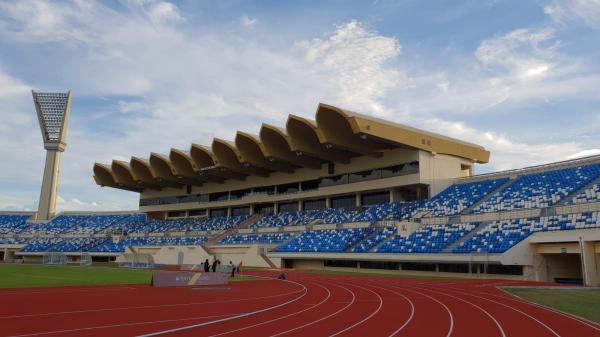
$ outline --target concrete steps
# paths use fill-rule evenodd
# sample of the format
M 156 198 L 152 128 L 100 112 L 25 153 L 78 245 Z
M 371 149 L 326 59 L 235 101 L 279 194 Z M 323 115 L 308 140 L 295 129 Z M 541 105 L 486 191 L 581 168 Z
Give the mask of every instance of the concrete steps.
M 465 209 L 461 212 L 459 214 L 463 215 L 472 214 L 472 212 L 475 208 L 481 204 L 485 203 L 487 201 L 497 192 L 502 190 L 512 184 L 515 180 L 516 179 L 511 177 L 504 183 L 499 186 L 495 189 L 491 191 L 487 194 L 481 199 L 480 200 L 469 207 Z
M 465 242 L 477 234 L 480 230 L 484 228 L 492 222 L 488 221 L 485 221 L 483 222 L 482 222 L 476 227 L 461 238 L 460 238 L 442 250 L 442 253 L 451 253 L 454 248 L 458 246 L 463 242 Z
M 600 177 L 596 177 L 598 178 L 592 180 L 585 185 L 566 196 L 558 202 L 552 206 L 558 206 L 563 205 L 570 201 L 581 192 L 589 188 L 593 185 L 597 183 L 600 183 Z
M 272 268 L 277 268 L 277 266 L 263 253 L 259 254 L 259 256 Z
M 367 235 L 354 244 L 347 248 L 346 252 L 352 252 L 352 248 L 353 249 L 371 237 L 378 234 L 378 232 L 379 232 L 377 228 L 374 228 L 374 230 L 371 234 Z
M 371 249 L 369 252 L 376 252 L 377 249 L 385 243 L 392 239 L 399 234 L 394 234 L 392 235 L 391 235 L 380 242 L 373 247 Z

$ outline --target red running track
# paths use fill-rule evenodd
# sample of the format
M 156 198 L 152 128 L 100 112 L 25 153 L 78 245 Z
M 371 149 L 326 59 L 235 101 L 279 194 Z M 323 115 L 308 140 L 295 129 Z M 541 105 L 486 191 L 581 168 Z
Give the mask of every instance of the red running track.
M 600 336 L 600 325 L 525 302 L 498 289 L 502 284 L 529 285 L 533 283 L 493 280 L 440 280 L 312 274 L 288 271 L 288 281 L 268 279 L 256 281 L 230 283 L 227 289 L 196 290 L 190 288 L 153 288 L 149 286 L 119 286 L 24 289 L 0 289 L 0 336 L 306 336 L 416 336 L 436 337 L 459 336 L 473 337 L 486 336 L 524 336 L 529 337 L 562 336 L 584 337 Z

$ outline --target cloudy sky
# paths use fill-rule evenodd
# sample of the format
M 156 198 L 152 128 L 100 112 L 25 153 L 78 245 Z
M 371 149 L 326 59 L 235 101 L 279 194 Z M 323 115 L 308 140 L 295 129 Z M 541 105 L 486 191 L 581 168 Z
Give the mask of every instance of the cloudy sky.
M 481 144 L 492 152 L 491 164 L 478 166 L 477 173 L 521 167 L 600 153 L 600 0 L 544 1 L 369 1 L 264 1 L 257 3 L 236 0 L 164 2 L 148 0 L 114 1 L 51 1 L 18 0 L 0 2 L 0 210 L 36 209 L 45 153 L 29 90 L 56 91 L 71 89 L 74 94 L 67 149 L 63 157 L 58 206 L 63 210 L 137 209 L 137 194 L 96 186 L 91 176 L 94 161 L 109 163 L 112 158 L 127 160 L 132 155 L 147 157 L 151 151 L 167 153 L 170 147 L 187 148 L 193 142 L 209 144 L 213 136 L 233 139 L 236 129 L 256 133 L 263 121 L 283 126 L 288 113 L 313 116 L 319 101 Z

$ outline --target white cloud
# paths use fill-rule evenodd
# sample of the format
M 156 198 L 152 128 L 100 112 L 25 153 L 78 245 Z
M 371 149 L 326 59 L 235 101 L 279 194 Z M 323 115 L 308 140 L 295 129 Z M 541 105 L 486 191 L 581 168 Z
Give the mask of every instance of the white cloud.
M 482 144 L 491 150 L 495 169 L 518 167 L 564 158 L 589 148 L 576 142 L 544 141 L 528 144 L 509 132 L 478 130 L 456 116 L 484 115 L 487 110 L 501 105 L 591 94 L 600 86 L 598 75 L 564 63 L 552 29 L 528 29 L 518 30 L 483 41 L 475 53 L 461 63 L 442 69 L 402 64 L 400 40 L 382 35 L 356 21 L 340 24 L 318 38 L 273 45 L 243 31 L 236 16 L 235 26 L 240 32 L 208 32 L 190 26 L 176 7 L 152 1 L 140 1 L 131 5 L 129 13 L 119 13 L 97 2 L 81 2 L 74 11 L 68 6 L 53 6 L 50 11 L 55 19 L 40 30 L 26 22 L 28 15 L 39 15 L 17 2 L 0 4 L 5 14 L 0 14 L 0 33 L 5 40 L 26 41 L 31 44 L 61 41 L 52 60 L 60 71 L 46 74 L 57 87 L 72 87 L 75 95 L 67 149 L 62 160 L 61 191 L 63 209 L 130 209 L 136 207 L 136 194 L 96 186 L 91 176 L 93 161 L 106 162 L 114 158 L 126 160 L 132 155 L 147 157 L 151 151 L 166 153 L 171 147 L 186 148 L 193 142 L 208 144 L 213 136 L 232 139 L 237 129 L 256 133 L 262 121 L 282 125 L 290 112 L 312 117 L 318 101 L 334 104 Z M 29 91 L 29 81 L 21 81 L 0 71 L 0 103 L 9 123 L 0 124 L 0 157 L 12 159 L 0 162 L 0 193 L 16 193 L 7 184 L 16 181 L 24 192 L 13 199 L 0 199 L 0 208 L 33 206 L 22 200 L 37 200 L 44 155 Z M 78 97 L 106 99 L 109 105 L 86 116 L 77 101 Z M 56 33 L 61 39 L 51 38 Z
M 366 28 L 356 20 L 336 27 L 335 33 L 324 39 L 315 39 L 311 41 L 303 41 L 297 44 L 303 52 L 309 70 L 313 72 L 321 81 L 335 83 L 337 92 L 336 100 L 345 105 L 351 106 L 357 109 L 366 109 L 377 112 L 383 109 L 380 100 L 390 89 L 398 85 L 400 80 L 400 75 L 398 70 L 385 64 L 400 54 L 401 47 L 399 42 L 394 38 L 382 36 Z
M 556 0 L 544 7 L 544 13 L 548 15 L 556 22 L 560 24 L 566 24 L 570 21 L 578 19 L 582 20 L 587 25 L 594 28 L 600 28 L 600 0 Z
M 68 211 L 106 211 L 129 210 L 133 210 L 137 209 L 137 205 L 129 205 L 121 203 L 107 202 L 108 203 L 89 202 L 83 201 L 77 198 L 65 199 L 61 196 L 57 196 L 57 201 L 56 206 L 57 212 Z M 131 208 L 126 208 L 128 206 Z
M 554 52 L 558 46 L 558 42 L 554 40 L 554 29 L 545 28 L 540 30 L 518 29 L 503 35 L 483 41 L 477 49 L 475 54 L 480 63 L 486 67 L 499 67 L 507 72 L 511 75 L 517 78 L 528 78 L 541 75 L 547 72 L 552 68 L 555 56 Z
M 119 110 L 124 113 L 127 113 L 140 111 L 148 107 L 144 103 L 137 101 L 125 101 L 121 100 L 119 101 L 118 102 Z
M 161 24 L 163 23 L 174 22 L 184 20 L 180 13 L 178 7 L 171 3 L 167 2 L 159 2 L 151 5 L 148 11 L 148 14 L 151 20 L 155 23 Z
M 573 154 L 567 157 L 567 159 L 573 159 L 591 156 L 600 155 L 600 149 L 589 149 L 587 150 L 583 150 Z
M 241 19 L 241 22 L 243 26 L 249 29 L 254 29 L 257 23 L 257 19 L 255 18 L 251 18 L 246 14 L 244 14 Z

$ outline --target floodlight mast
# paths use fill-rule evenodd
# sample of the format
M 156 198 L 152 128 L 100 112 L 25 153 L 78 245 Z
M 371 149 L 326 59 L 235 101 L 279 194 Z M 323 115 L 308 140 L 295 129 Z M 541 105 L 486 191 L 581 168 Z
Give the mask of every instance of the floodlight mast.
M 54 217 L 56 210 L 56 202 L 58 186 L 58 180 L 60 172 L 60 165 L 61 153 L 65 151 L 66 143 L 67 125 L 69 120 L 71 99 L 71 92 L 63 93 L 48 93 L 36 92 L 32 90 L 33 99 L 36 110 L 45 148 L 47 152 L 38 209 L 34 219 L 41 221 L 49 220 Z

